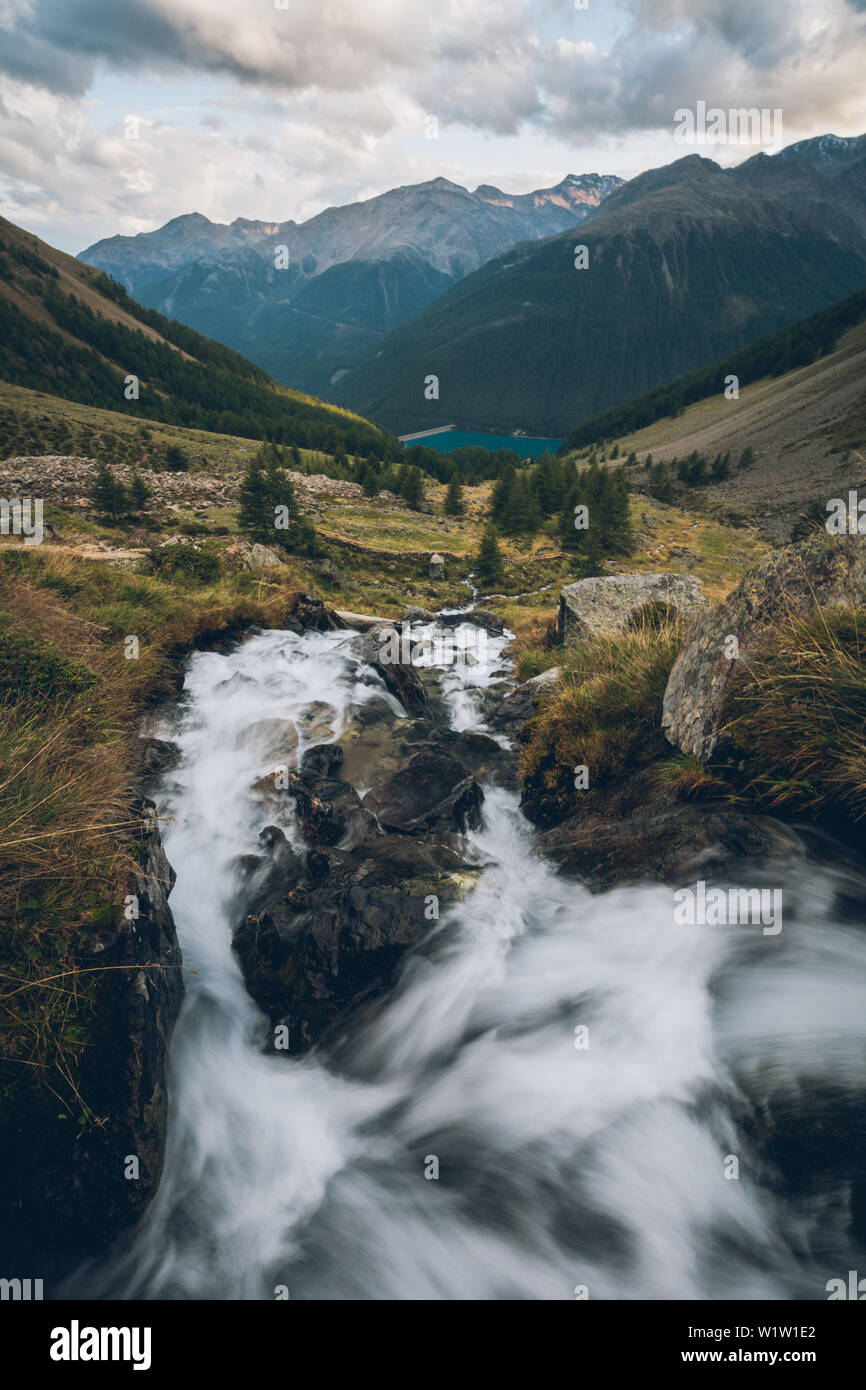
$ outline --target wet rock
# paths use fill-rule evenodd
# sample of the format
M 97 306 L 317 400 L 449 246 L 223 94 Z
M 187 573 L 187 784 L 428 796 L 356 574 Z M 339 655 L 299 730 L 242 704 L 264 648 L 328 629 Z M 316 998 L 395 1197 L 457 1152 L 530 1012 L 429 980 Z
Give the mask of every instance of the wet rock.
M 566 646 L 578 645 L 595 635 L 613 632 L 627 625 L 628 621 L 645 605 L 653 604 L 676 610 L 690 617 L 697 613 L 706 603 L 699 580 L 691 576 L 659 573 L 636 575 L 618 575 L 589 578 L 567 586 L 560 592 L 559 637 Z
M 492 635 L 502 635 L 505 631 L 505 623 L 491 610 L 476 609 L 462 619 L 484 629 Z
M 400 702 L 410 715 L 417 715 L 425 711 L 427 703 L 427 695 L 420 677 L 409 659 L 409 653 L 405 653 L 406 659 L 392 659 L 395 655 L 402 658 L 404 654 L 401 634 L 391 623 L 371 629 L 363 638 L 361 644 L 362 659 L 375 669 L 381 677 L 386 687 Z
M 331 849 L 307 855 L 308 884 L 299 885 L 256 915 L 250 915 L 234 935 L 234 944 L 252 997 L 274 1023 L 285 1023 L 289 1029 L 290 1052 L 297 1053 L 319 1040 L 343 1013 L 377 997 L 388 988 L 407 952 L 421 948 L 435 926 L 435 913 L 450 901 L 459 900 L 474 886 L 480 872 L 446 845 L 389 834 L 349 852 Z
M 260 758 L 272 759 L 287 767 L 293 767 L 299 739 L 298 730 L 292 719 L 266 718 L 255 721 L 246 727 L 236 740 L 237 747 L 248 750 Z
M 243 690 L 251 691 L 258 686 L 258 682 L 253 678 L 240 671 L 235 671 L 231 676 L 220 682 L 214 687 L 215 691 L 223 696 L 238 693 Z
M 545 691 L 555 686 L 559 680 L 560 672 L 558 667 L 554 667 L 523 683 L 509 693 L 491 709 L 487 716 L 490 727 L 512 739 L 521 740 L 526 725 L 536 712 L 539 699 Z
M 235 911 L 239 914 L 256 913 L 279 895 L 287 894 L 307 876 L 301 859 L 290 845 L 284 833 L 279 827 L 271 825 L 264 828 L 258 836 L 262 853 L 240 856 L 233 862 L 238 881 Z
M 376 821 L 362 805 L 356 789 L 348 782 L 333 778 L 288 774 L 288 794 L 295 799 L 299 827 L 309 845 L 335 845 L 349 837 L 355 842 L 377 833 Z
M 483 794 L 478 783 L 464 764 L 446 754 L 433 751 L 424 751 L 416 754 L 402 767 L 366 794 L 363 804 L 365 809 L 373 812 L 383 828 L 412 834 L 424 831 L 463 832 L 480 826 Z
M 808 617 L 820 607 L 857 606 L 866 602 L 866 538 L 858 536 L 831 536 L 822 531 L 801 544 L 772 553 L 747 574 L 728 599 L 705 612 L 696 623 L 671 672 L 664 697 L 662 726 L 669 741 L 683 751 L 705 760 L 726 742 L 722 726 L 724 703 L 731 681 L 746 668 L 757 650 L 772 639 L 773 630 L 780 622 Z M 737 638 L 738 658 L 729 659 L 730 637 Z
M 301 710 L 296 716 L 296 721 L 305 739 L 324 741 L 333 737 L 337 711 L 330 703 L 323 701 L 312 701 Z
M 176 743 L 153 737 L 142 740 L 142 773 L 149 778 L 156 777 L 174 769 L 177 765 L 181 757 L 181 751 Z
M 555 862 L 561 872 L 601 891 L 617 884 L 653 881 L 674 883 L 698 876 L 708 879 L 735 869 L 742 876 L 744 860 L 756 866 L 788 863 L 800 853 L 796 835 L 774 819 L 746 814 L 723 804 L 682 804 L 661 793 L 647 771 L 623 783 L 586 793 L 580 809 L 537 837 L 540 852 Z
M 343 763 L 343 751 L 339 744 L 329 743 L 315 746 L 307 749 L 303 755 L 299 771 L 303 776 L 331 778 L 337 776 Z

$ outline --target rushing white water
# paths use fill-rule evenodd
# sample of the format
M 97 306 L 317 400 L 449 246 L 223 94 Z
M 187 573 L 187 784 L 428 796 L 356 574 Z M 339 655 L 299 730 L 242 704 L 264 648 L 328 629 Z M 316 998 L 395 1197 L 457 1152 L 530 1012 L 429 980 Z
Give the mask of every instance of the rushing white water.
M 825 1284 L 854 1260 L 845 1177 L 830 1172 L 807 1198 L 784 1197 L 778 1178 L 741 1125 L 749 1108 L 800 1103 L 825 1090 L 840 1108 L 862 1092 L 866 995 L 866 935 L 837 906 L 840 891 L 862 900 L 862 884 L 804 860 L 785 874 L 785 929 L 775 938 L 746 927 L 719 930 L 674 925 L 671 890 L 652 885 L 595 895 L 561 878 L 539 857 L 513 794 L 488 788 L 482 830 L 470 838 L 489 864 L 467 901 L 443 914 L 437 958 L 410 957 L 392 996 L 358 1027 L 339 1055 L 289 1059 L 262 1054 L 263 1019 L 248 996 L 230 942 L 237 917 L 235 856 L 255 850 L 258 831 L 275 817 L 249 790 L 272 764 L 256 742 L 264 718 L 298 718 L 317 700 L 315 741 L 339 737 L 354 707 L 384 693 L 376 674 L 361 665 L 351 633 L 256 634 L 229 655 L 199 654 L 192 658 L 174 736 L 183 760 L 165 780 L 161 804 L 166 852 L 178 875 L 171 902 L 183 949 L 188 993 L 171 1047 L 169 1143 L 160 1191 L 130 1247 L 99 1273 L 100 1293 L 117 1297 L 269 1299 L 284 1285 L 293 1299 L 571 1299 L 582 1285 L 593 1299 L 825 1297 Z M 502 640 L 489 638 L 486 662 L 451 668 L 444 684 L 457 723 L 467 728 L 476 691 L 501 667 Z M 740 1160 L 737 1180 L 724 1176 L 730 1154 Z M 589 1047 L 576 1047 L 575 1028 L 588 1028 Z M 296 846 L 302 843 L 288 818 L 281 823 Z M 425 1178 L 436 1157 L 440 1177 Z

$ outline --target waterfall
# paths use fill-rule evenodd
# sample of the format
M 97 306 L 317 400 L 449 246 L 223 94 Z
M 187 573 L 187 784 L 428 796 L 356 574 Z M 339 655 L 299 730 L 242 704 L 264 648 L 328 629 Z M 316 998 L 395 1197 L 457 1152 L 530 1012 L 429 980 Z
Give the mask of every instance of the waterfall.
M 487 786 L 483 826 L 468 837 L 484 872 L 465 900 L 442 911 L 436 952 L 407 957 L 395 990 L 360 1021 L 340 1047 L 290 1059 L 262 1052 L 265 1021 L 249 997 L 230 942 L 238 913 L 238 856 L 256 851 L 258 832 L 275 817 L 252 790 L 271 765 L 260 738 L 264 721 L 293 719 L 307 742 L 338 740 L 369 701 L 389 699 L 351 632 L 256 633 L 229 654 L 196 653 L 170 730 L 182 754 L 158 792 L 166 852 L 178 875 L 171 901 L 185 960 L 187 995 L 171 1045 L 169 1136 L 161 1185 L 144 1221 L 122 1250 L 87 1277 L 103 1297 L 291 1299 L 539 1299 L 824 1298 L 826 1280 L 855 1266 L 848 1175 L 834 1168 L 829 1135 L 826 1168 L 806 1190 L 790 1191 L 762 1139 L 760 1118 L 810 1111 L 827 1095 L 839 1109 L 857 1104 L 862 1091 L 866 1002 L 866 939 L 862 924 L 863 883 L 852 872 L 804 853 L 785 875 L 785 928 L 774 938 L 753 929 L 676 926 L 670 889 L 652 884 L 595 894 L 557 875 L 540 854 L 513 792 Z M 504 638 L 488 637 L 485 660 L 452 665 L 443 675 L 443 692 L 456 728 L 479 727 L 479 695 L 502 670 Z M 295 848 L 303 848 L 289 798 L 279 823 Z

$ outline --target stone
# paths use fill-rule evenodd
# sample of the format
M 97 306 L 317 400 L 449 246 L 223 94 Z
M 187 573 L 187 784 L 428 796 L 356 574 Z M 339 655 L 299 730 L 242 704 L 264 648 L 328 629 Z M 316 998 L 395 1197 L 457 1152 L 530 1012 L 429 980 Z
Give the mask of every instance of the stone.
M 333 723 L 338 713 L 332 704 L 324 701 L 311 701 L 300 710 L 296 717 L 297 723 L 305 739 L 312 742 L 323 742 L 332 738 L 334 734 Z
M 282 562 L 281 558 L 273 548 L 254 542 L 245 558 L 246 567 L 251 570 L 255 570 L 279 566 Z
M 409 761 L 368 792 L 363 801 L 364 810 L 372 811 L 384 829 L 412 834 L 425 831 L 462 832 L 480 827 L 482 794 L 480 786 L 464 764 L 449 755 L 433 751 L 422 751 L 412 756 Z
M 772 633 L 779 622 L 809 617 L 820 607 L 858 606 L 866 602 L 866 538 L 858 536 L 832 536 L 820 531 L 802 543 L 772 553 L 751 570 L 725 601 L 709 609 L 698 619 L 671 672 L 664 696 L 662 726 L 671 744 L 704 761 L 727 742 L 723 727 L 723 709 L 732 679 L 742 672 L 758 649 L 772 639 Z M 730 637 L 737 637 L 737 659 L 729 659 Z
M 438 580 L 444 578 L 444 559 L 439 553 L 434 553 L 430 556 L 429 565 L 429 575 L 431 579 Z
M 324 743 L 309 748 L 304 752 L 299 770 L 302 776 L 332 778 L 337 776 L 342 766 L 344 754 L 339 744 L 331 743 Z
M 436 621 L 437 615 L 432 611 L 416 605 L 409 605 L 404 610 L 402 615 L 401 622 L 405 622 L 411 624 L 425 624 Z
M 142 739 L 141 759 L 142 771 L 145 777 L 158 777 L 174 769 L 180 761 L 181 751 L 176 743 L 153 737 Z
M 386 835 L 365 841 L 353 851 L 326 848 L 306 854 L 306 880 L 285 886 L 282 893 L 262 911 L 247 915 L 232 939 L 251 996 L 273 1023 L 285 1023 L 289 1030 L 289 1052 L 296 1054 L 325 1039 L 338 1018 L 380 996 L 392 983 L 408 951 L 424 950 L 436 919 L 430 916 L 429 903 L 437 901 L 440 913 L 446 903 L 461 900 L 477 881 L 480 870 L 466 863 L 450 846 L 403 835 Z
M 640 609 L 649 604 L 659 604 L 692 618 L 706 603 L 700 580 L 693 577 L 677 574 L 656 573 L 652 574 L 603 576 L 585 579 L 567 586 L 560 592 L 559 637 L 565 646 L 578 645 L 595 636 L 614 632 L 625 627 Z
M 329 608 L 321 599 L 305 593 L 299 592 L 293 596 L 288 615 L 304 630 L 328 631 L 345 629 L 347 625 L 334 610 Z
M 545 691 L 554 687 L 559 680 L 560 672 L 559 667 L 553 667 L 526 681 L 513 690 L 488 716 L 488 724 L 496 731 L 502 733 L 511 738 L 520 738 L 527 723 L 535 714 L 539 698 Z
M 289 774 L 288 794 L 295 799 L 298 821 L 302 833 L 308 844 L 319 846 L 335 846 L 349 835 L 355 843 L 366 835 L 376 835 L 375 821 L 362 807 L 357 791 L 350 783 L 337 778 Z
M 236 747 L 250 750 L 263 760 L 273 760 L 281 765 L 294 767 L 295 757 L 299 739 L 298 731 L 292 720 L 272 717 L 255 721 L 244 728 L 236 740 Z
M 492 635 L 501 635 L 506 631 L 504 622 L 491 610 L 479 608 L 467 614 L 463 620 L 484 629 Z
M 651 768 L 644 768 L 624 780 L 580 794 L 584 797 L 577 809 L 551 827 L 541 829 L 537 841 L 539 851 L 567 877 L 576 878 L 594 891 L 605 891 L 622 884 L 647 882 L 684 883 L 699 877 L 709 879 L 749 871 L 748 883 L 767 871 L 777 875 L 801 858 L 801 846 L 795 833 L 770 817 L 758 817 L 723 804 L 681 804 L 660 788 Z
M 389 692 L 397 698 L 409 714 L 415 716 L 425 712 L 427 704 L 427 694 L 419 675 L 409 661 L 391 661 L 384 659 L 384 654 L 398 650 L 402 653 L 401 634 L 393 624 L 387 623 L 371 629 L 364 635 L 361 646 L 362 659 L 370 665 L 380 676 Z
M 380 616 L 363 614 L 348 610 L 339 609 L 334 611 L 346 627 L 359 631 L 365 632 L 388 623 L 388 620 Z

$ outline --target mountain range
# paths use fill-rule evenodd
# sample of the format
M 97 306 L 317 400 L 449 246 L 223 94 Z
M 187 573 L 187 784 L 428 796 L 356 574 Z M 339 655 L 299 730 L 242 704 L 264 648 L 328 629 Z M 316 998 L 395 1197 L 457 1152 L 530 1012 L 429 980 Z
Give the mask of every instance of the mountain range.
M 511 248 L 466 277 L 390 336 L 337 384 L 333 397 L 401 434 L 453 423 L 463 428 L 561 436 L 585 419 L 725 356 L 866 286 L 866 136 L 849 139 L 825 136 L 790 146 L 775 156 L 760 154 L 731 169 L 694 154 L 641 175 L 611 193 L 578 228 Z M 424 386 L 431 375 L 438 377 L 438 398 Z
M 515 243 L 542 239 L 579 223 L 623 182 L 617 176 L 569 175 L 554 187 L 516 196 L 484 184 L 472 192 L 444 178 L 399 188 L 362 202 L 327 209 L 303 223 L 238 220 L 225 226 L 196 213 L 178 216 L 154 232 L 103 239 L 81 253 L 80 259 L 107 272 L 141 302 L 236 349 L 286 385 L 327 397 L 335 383 L 388 335 L 473 271 Z

